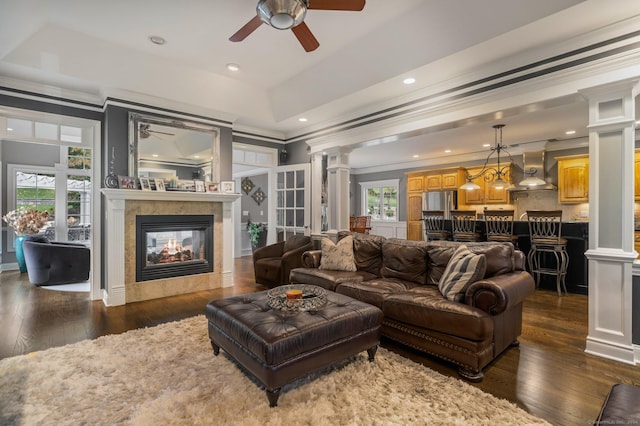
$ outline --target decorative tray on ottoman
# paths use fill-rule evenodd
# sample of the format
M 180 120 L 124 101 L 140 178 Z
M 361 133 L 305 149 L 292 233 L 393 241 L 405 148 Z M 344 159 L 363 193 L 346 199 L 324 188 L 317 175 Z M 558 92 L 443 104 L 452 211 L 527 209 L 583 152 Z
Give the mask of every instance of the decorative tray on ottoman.
M 287 312 L 313 311 L 322 308 L 327 302 L 326 290 L 319 286 L 300 284 L 295 285 L 287 285 L 279 286 L 267 291 L 268 305 L 272 308 Z

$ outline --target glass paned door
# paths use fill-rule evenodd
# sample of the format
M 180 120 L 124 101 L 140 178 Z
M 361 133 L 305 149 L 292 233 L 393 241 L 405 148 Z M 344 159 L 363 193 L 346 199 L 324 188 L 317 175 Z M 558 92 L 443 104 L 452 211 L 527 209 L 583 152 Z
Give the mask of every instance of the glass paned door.
M 16 171 L 15 176 L 15 209 L 25 209 L 34 208 L 40 211 L 45 211 L 49 213 L 49 220 L 47 225 L 41 232 L 51 239 L 54 239 L 55 235 L 56 191 L 56 181 L 55 174 L 35 171 Z
M 276 176 L 276 183 L 275 187 L 276 195 L 276 229 L 277 241 L 284 241 L 289 235 L 304 234 L 308 225 L 310 197 L 309 191 L 306 185 L 308 181 L 309 171 L 309 164 L 279 167 Z
M 74 175 L 67 175 L 67 203 L 66 208 L 67 240 L 71 241 L 86 242 L 90 241 L 91 231 L 91 222 L 90 218 L 91 206 L 91 180 L 90 176 Z

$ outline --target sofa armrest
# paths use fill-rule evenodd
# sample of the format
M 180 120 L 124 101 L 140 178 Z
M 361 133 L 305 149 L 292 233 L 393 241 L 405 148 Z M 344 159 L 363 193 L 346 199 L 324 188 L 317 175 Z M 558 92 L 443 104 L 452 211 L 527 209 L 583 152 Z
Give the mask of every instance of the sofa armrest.
M 320 265 L 320 263 L 322 252 L 321 250 L 308 250 L 302 254 L 302 267 L 307 268 L 318 268 Z
M 255 261 L 264 258 L 269 258 L 280 257 L 282 256 L 285 242 L 284 241 L 270 245 L 265 246 L 255 249 L 253 256 L 253 261 Z
M 310 243 L 292 250 L 285 252 L 282 257 L 282 278 L 289 284 L 290 271 L 293 269 L 298 268 L 303 266 L 303 259 L 302 261 L 303 254 L 313 247 L 311 241 Z
M 497 315 L 521 303 L 524 299 L 535 291 L 535 283 L 532 276 L 527 271 L 513 271 L 515 272 L 500 275 L 477 281 L 471 284 L 467 290 L 465 296 L 465 304 L 472 306 L 477 307 L 492 315 Z
M 514 265 L 514 271 L 525 271 L 526 269 L 526 258 L 525 254 L 521 251 L 519 250 L 515 250 L 514 253 L 513 257 Z

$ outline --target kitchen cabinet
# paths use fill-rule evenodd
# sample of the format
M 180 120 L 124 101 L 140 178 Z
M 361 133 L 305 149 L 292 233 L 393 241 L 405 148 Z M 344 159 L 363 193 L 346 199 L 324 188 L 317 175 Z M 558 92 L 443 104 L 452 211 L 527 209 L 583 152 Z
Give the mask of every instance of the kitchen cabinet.
M 491 187 L 491 181 L 487 182 L 485 179 L 486 174 L 471 180 L 478 185 L 481 189 L 471 190 L 465 190 L 461 191 L 462 195 L 460 204 L 470 205 L 499 204 L 509 204 L 509 193 L 506 188 L 498 189 Z M 501 164 L 504 174 L 504 179 L 511 184 L 511 165 L 507 164 L 505 165 Z M 480 167 L 467 169 L 467 173 L 472 176 L 476 175 L 482 171 L 482 167 Z M 487 167 L 497 168 L 497 165 L 488 165 Z
M 441 190 L 442 186 L 442 177 L 441 173 L 436 175 L 431 175 L 425 176 L 426 188 L 427 191 L 436 191 Z
M 410 172 L 407 173 L 407 239 L 419 241 L 423 239 L 422 223 L 422 197 L 424 192 L 432 191 L 453 190 L 458 190 L 458 188 L 465 180 L 466 173 L 464 169 L 460 167 L 455 168 L 439 169 Z
M 420 172 L 412 172 L 407 174 L 407 240 L 422 240 L 422 194 L 425 190 L 424 183 L 424 173 Z
M 434 170 L 425 172 L 424 180 L 425 182 L 425 190 L 428 191 L 455 190 L 464 183 L 466 175 L 463 168 L 458 168 L 454 169 Z
M 421 175 L 417 176 L 408 176 L 407 181 L 407 191 L 410 192 L 424 192 L 424 187 L 423 185 L 424 177 Z
M 588 196 L 589 190 L 589 160 L 588 155 L 580 155 L 576 156 L 557 157 L 558 165 L 558 201 L 562 204 L 568 204 L 587 203 L 589 200 Z

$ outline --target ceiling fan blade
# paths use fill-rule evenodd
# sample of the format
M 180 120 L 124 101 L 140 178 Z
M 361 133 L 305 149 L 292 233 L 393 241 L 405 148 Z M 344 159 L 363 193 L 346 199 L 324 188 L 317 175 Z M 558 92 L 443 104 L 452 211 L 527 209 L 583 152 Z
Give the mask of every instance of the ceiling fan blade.
M 291 28 L 296 37 L 303 47 L 307 52 L 311 52 L 319 47 L 319 43 L 306 24 L 303 22 L 298 25 Z
M 257 16 L 252 19 L 239 30 L 228 39 L 233 42 L 238 42 L 243 40 L 258 28 L 264 22 Z
M 357 11 L 363 10 L 366 0 L 309 0 L 308 5 L 308 9 L 325 10 Z

